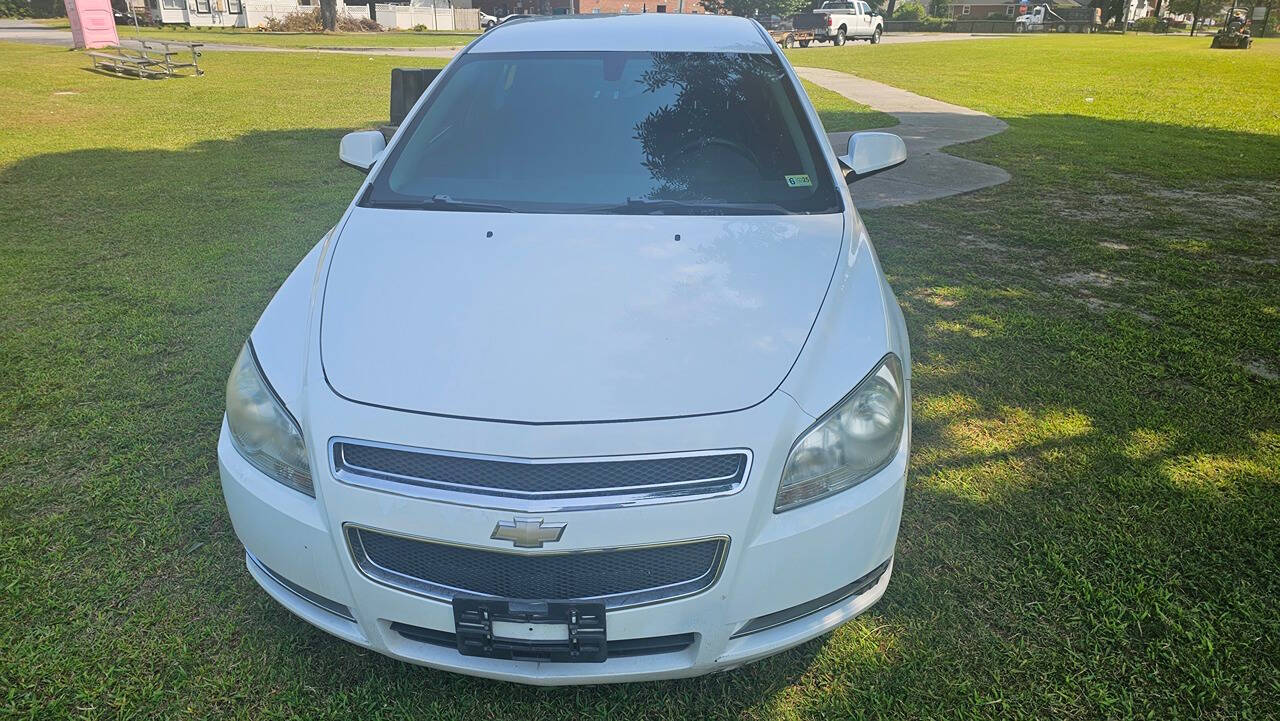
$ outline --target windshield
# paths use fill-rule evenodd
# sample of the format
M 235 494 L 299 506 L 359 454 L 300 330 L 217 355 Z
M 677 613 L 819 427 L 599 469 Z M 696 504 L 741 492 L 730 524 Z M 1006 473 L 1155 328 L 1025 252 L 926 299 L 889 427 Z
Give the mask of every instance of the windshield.
M 843 208 L 818 140 L 808 126 L 795 90 L 776 57 L 761 53 L 533 52 L 528 53 L 467 54 L 457 60 L 395 147 L 361 203 L 367 206 L 526 212 L 713 214 L 832 213 Z

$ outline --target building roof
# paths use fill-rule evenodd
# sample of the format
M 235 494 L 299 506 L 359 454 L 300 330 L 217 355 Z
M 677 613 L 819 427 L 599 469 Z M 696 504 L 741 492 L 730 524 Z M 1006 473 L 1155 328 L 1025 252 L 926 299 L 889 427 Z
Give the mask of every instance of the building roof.
M 772 53 L 774 45 L 753 20 L 739 17 L 702 14 L 645 13 L 617 15 L 578 15 L 538 17 L 501 24 L 486 33 L 468 49 L 468 53 L 486 53 L 548 51 L 715 52 Z

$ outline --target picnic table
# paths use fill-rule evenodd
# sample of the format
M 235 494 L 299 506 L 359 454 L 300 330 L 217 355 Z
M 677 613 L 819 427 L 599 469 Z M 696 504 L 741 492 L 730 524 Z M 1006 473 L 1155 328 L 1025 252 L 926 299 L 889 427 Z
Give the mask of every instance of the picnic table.
M 94 68 L 122 76 L 145 78 L 200 76 L 205 73 L 198 65 L 203 43 L 155 40 L 140 40 L 141 48 L 115 46 L 87 53 Z M 190 52 L 190 63 L 177 57 Z

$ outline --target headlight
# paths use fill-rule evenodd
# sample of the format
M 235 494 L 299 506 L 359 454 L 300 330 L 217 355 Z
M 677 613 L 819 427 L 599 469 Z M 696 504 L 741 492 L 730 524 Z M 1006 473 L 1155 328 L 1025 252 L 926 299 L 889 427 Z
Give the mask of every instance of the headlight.
M 902 436 L 905 413 L 901 362 L 891 353 L 843 399 L 802 436 L 792 449 L 784 467 L 774 511 L 781 512 L 828 496 L 856 485 L 880 470 L 895 456 Z
M 228 380 L 226 395 L 226 416 L 233 445 L 247 461 L 273 479 L 296 490 L 314 497 L 314 491 L 302 434 L 298 425 L 275 394 L 259 369 L 251 344 L 247 342 L 240 352 Z

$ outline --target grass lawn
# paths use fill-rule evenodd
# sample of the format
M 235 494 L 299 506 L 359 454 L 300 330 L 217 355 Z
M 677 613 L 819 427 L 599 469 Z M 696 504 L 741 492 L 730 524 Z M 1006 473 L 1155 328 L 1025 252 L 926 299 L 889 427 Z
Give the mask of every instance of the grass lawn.
M 48 47 L 0 45 L 0 268 L 0 568 L 0 716 L 18 718 L 441 718 L 628 719 L 928 717 L 1269 717 L 1280 704 L 1280 223 L 1280 43 L 1258 42 L 1249 53 L 1207 51 L 1207 38 L 1047 37 L 795 51 L 795 62 L 833 66 L 1005 117 L 1009 131 L 952 151 L 1009 169 L 1011 183 L 965 196 L 864 214 L 913 331 L 915 452 L 893 582 L 881 604 L 831 635 L 732 673 L 679 682 L 551 690 L 492 683 L 401 664 L 331 638 L 284 612 L 249 579 L 220 497 L 214 453 L 227 370 L 256 317 L 291 267 L 338 217 L 361 178 L 335 161 L 340 134 L 384 120 L 388 71 L 407 59 L 337 55 L 208 52 L 206 78 L 137 82 L 86 72 L 82 55 Z M 875 116 L 814 94 L 828 128 L 882 124 Z

